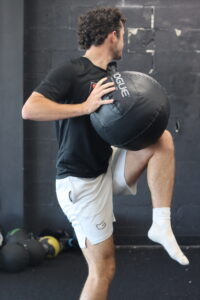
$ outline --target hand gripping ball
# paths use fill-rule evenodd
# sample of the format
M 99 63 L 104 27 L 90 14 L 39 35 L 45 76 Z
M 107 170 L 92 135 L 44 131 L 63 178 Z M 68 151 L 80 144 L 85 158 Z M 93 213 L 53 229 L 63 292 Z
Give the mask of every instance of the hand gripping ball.
M 93 126 L 102 139 L 114 146 L 131 150 L 140 150 L 153 144 L 157 141 L 167 127 L 170 111 L 169 102 L 165 91 L 161 85 L 153 78 L 143 73 L 130 71 L 118 72 L 114 64 L 112 63 L 109 74 L 108 81 L 113 81 L 115 84 L 116 90 L 102 99 L 112 99 L 116 100 L 111 104 L 103 105 L 96 111 L 91 114 L 90 118 Z

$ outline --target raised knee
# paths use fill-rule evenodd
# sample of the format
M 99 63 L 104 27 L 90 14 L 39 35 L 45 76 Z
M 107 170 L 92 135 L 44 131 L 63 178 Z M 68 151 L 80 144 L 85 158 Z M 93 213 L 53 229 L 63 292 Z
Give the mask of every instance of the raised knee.
M 173 138 L 171 134 L 168 130 L 165 130 L 161 137 L 160 137 L 159 141 L 159 145 L 166 151 L 172 154 L 174 154 L 174 145 Z

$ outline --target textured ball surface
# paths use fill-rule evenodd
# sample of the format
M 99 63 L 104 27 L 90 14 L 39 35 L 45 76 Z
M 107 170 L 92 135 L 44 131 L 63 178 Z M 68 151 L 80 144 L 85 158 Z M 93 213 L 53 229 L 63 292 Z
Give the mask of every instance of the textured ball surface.
M 168 99 L 165 91 L 157 81 L 148 75 L 137 72 L 126 71 L 122 72 L 115 72 L 110 76 L 109 81 L 113 80 L 117 89 L 114 92 L 106 96 L 105 99 L 112 98 L 115 100 L 112 104 L 103 105 L 96 111 L 90 115 L 91 121 L 93 126 L 97 132 L 105 141 L 114 146 L 131 150 L 140 150 L 156 142 L 167 127 L 170 111 Z

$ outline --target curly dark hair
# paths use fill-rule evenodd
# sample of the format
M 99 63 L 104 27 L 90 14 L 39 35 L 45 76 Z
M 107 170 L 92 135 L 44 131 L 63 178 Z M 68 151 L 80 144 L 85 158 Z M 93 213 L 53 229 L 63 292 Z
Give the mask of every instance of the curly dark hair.
M 79 44 L 81 48 L 87 50 L 93 45 L 97 46 L 102 44 L 107 37 L 110 32 L 114 31 L 118 32 L 117 33 L 118 38 L 119 36 L 121 25 L 121 21 L 124 25 L 126 23 L 126 19 L 123 16 L 119 9 L 115 8 L 109 8 L 104 7 L 100 8 L 97 8 L 89 11 L 84 15 L 79 16 L 79 28 L 78 32 L 79 40 Z

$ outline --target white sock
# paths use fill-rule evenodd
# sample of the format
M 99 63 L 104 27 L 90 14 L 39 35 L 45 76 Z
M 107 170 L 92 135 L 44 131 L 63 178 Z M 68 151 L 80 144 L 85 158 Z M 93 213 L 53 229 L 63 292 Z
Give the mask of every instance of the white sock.
M 188 265 L 189 263 L 188 259 L 187 258 L 183 253 L 180 248 L 173 233 L 171 226 L 171 214 L 170 207 L 162 207 L 160 208 L 153 208 L 153 222 L 151 227 L 148 232 L 148 237 L 153 241 L 162 245 L 168 253 L 172 259 L 176 260 L 178 262 L 183 265 Z

